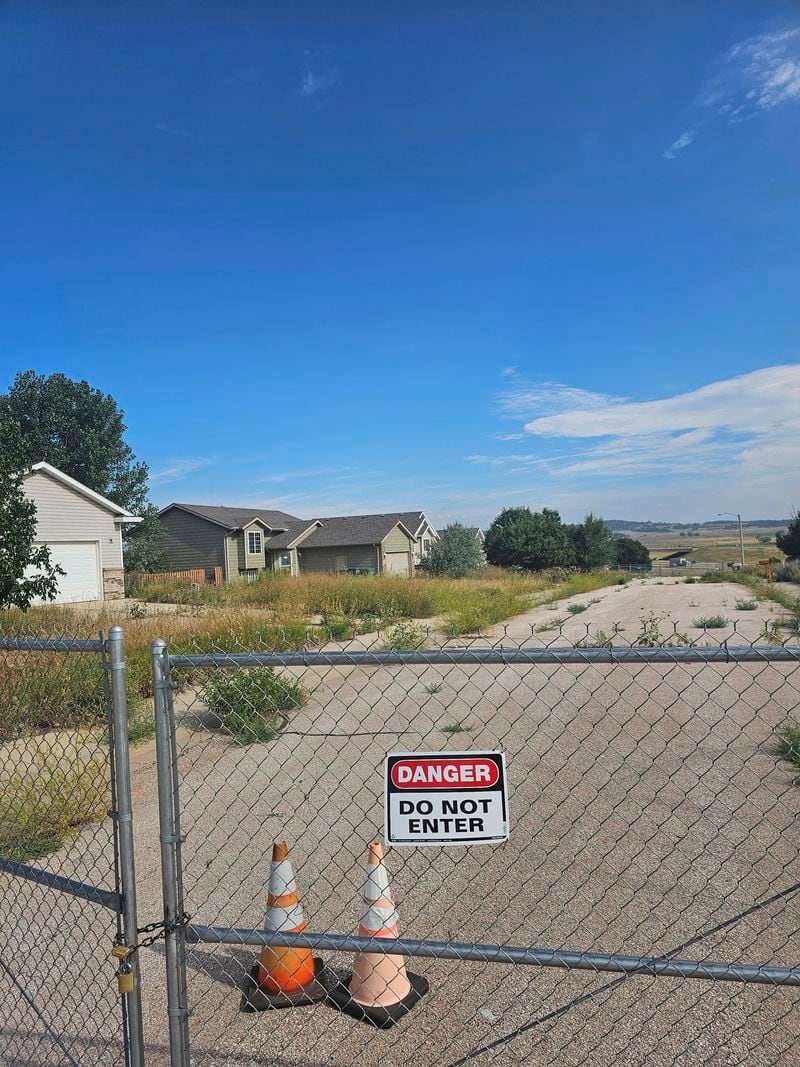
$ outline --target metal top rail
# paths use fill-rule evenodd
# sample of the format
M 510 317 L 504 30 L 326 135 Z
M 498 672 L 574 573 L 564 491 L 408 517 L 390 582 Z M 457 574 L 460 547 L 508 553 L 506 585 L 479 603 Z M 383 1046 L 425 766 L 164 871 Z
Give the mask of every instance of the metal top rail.
M 221 927 L 191 924 L 186 931 L 187 942 L 261 946 L 302 947 L 332 951 L 397 953 L 407 956 L 562 968 L 602 972 L 640 974 L 776 985 L 800 986 L 800 967 L 794 967 L 681 959 L 667 956 L 648 957 L 601 953 L 400 938 L 390 938 L 305 932 L 295 933 Z
M 677 664 L 771 662 L 800 663 L 800 646 L 749 645 L 733 647 L 722 644 L 717 647 L 695 647 L 579 648 L 573 647 L 527 648 L 484 647 L 420 650 L 387 650 L 252 652 L 175 653 L 169 656 L 172 667 L 190 668 L 211 667 L 269 667 L 344 666 L 453 665 L 632 664 L 664 663 Z
M 106 647 L 106 642 L 101 639 L 45 638 L 19 638 L 0 638 L 0 651 L 23 652 L 43 651 L 48 652 L 71 652 L 75 651 L 86 652 L 103 652 Z

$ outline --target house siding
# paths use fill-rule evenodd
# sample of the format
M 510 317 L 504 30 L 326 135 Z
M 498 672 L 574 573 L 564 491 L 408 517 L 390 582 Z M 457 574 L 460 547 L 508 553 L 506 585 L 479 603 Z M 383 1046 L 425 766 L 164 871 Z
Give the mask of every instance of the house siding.
M 243 529 L 241 536 L 243 555 L 245 561 L 244 565 L 247 570 L 261 570 L 265 568 L 265 559 L 266 561 L 265 548 L 266 535 L 262 526 L 257 523 L 253 523 Z M 261 550 L 257 553 L 250 553 L 248 546 L 248 535 L 251 531 L 261 534 Z
M 396 527 L 387 534 L 382 543 L 384 552 L 406 552 L 413 548 L 414 542 L 398 527 Z
M 224 545 L 225 533 L 222 527 L 175 507 L 161 516 L 161 522 L 166 532 L 165 551 L 168 562 L 167 570 L 178 570 L 203 569 L 209 571 L 218 566 L 224 566 Z
M 122 557 L 122 533 L 112 514 L 71 488 L 57 481 L 42 471 L 37 471 L 26 477 L 23 482 L 24 494 L 35 504 L 37 511 L 36 540 L 44 542 L 98 541 L 101 548 L 101 564 L 103 568 L 121 568 L 123 564 Z
M 363 567 L 377 569 L 378 565 L 377 547 L 370 545 L 363 546 L 349 546 L 341 548 L 299 548 L 299 572 L 331 572 L 340 569 L 347 569 Z M 337 557 L 344 557 L 344 568 L 337 567 Z
M 236 535 L 226 535 L 225 540 L 226 567 L 226 579 L 231 580 L 239 576 L 240 562 L 239 547 L 240 549 L 239 540 Z

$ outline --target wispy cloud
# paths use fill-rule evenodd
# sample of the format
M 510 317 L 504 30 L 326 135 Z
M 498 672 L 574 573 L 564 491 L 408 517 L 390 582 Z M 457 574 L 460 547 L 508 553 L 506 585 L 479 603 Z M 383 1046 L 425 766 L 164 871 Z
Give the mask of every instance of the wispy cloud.
M 687 130 L 678 137 L 662 154 L 664 159 L 671 159 L 675 158 L 676 154 L 687 147 L 694 141 L 696 135 L 694 130 Z
M 783 105 L 800 102 L 800 25 L 791 25 L 780 30 L 761 34 L 738 42 L 712 64 L 713 72 L 704 85 L 693 107 L 696 119 L 694 128 L 685 130 L 662 154 L 663 159 L 672 160 L 694 141 L 700 128 L 706 128 L 714 124 L 735 125 Z
M 770 367 L 718 382 L 668 398 L 649 401 L 623 401 L 609 396 L 605 404 L 590 408 L 576 406 L 526 422 L 525 432 L 541 438 L 576 439 L 604 439 L 586 449 L 571 462 L 558 466 L 561 475 L 629 476 L 660 472 L 672 475 L 717 471 L 724 473 L 734 471 L 744 476 L 787 476 L 786 455 L 800 455 L 800 363 Z
M 331 68 L 325 71 L 313 70 L 307 65 L 303 71 L 300 85 L 297 91 L 301 97 L 310 98 L 317 98 L 328 95 L 333 88 L 339 83 L 339 74 L 337 68 Z
M 149 473 L 149 481 L 151 486 L 161 486 L 173 482 L 180 481 L 188 475 L 209 465 L 212 460 L 204 457 L 174 459 L 165 467 L 158 471 Z
M 539 383 L 529 383 L 515 373 L 512 383 L 499 391 L 496 395 L 496 404 L 502 414 L 511 418 L 529 417 L 535 414 L 543 414 L 566 409 L 581 410 L 591 410 L 623 399 L 593 392 L 552 381 L 546 381 Z

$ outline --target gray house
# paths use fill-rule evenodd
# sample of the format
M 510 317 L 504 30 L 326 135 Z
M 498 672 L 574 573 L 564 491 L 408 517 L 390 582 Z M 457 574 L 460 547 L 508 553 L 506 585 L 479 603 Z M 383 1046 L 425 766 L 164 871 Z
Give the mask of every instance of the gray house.
M 424 525 L 418 521 L 414 532 L 400 520 L 400 513 L 357 516 L 348 516 L 303 520 L 281 511 L 174 503 L 163 509 L 159 515 L 167 535 L 165 548 L 171 570 L 204 569 L 210 578 L 215 567 L 222 567 L 226 581 L 241 576 L 253 576 L 266 567 L 294 574 L 317 571 L 333 572 L 413 574 L 417 549 L 416 531 Z M 419 519 L 421 512 L 407 513 Z
M 44 544 L 49 548 L 51 559 L 64 573 L 59 576 L 56 603 L 89 602 L 124 598 L 124 579 L 122 541 L 123 526 L 142 522 L 139 518 L 48 463 L 39 461 L 22 478 L 23 493 L 36 505 L 36 544 Z

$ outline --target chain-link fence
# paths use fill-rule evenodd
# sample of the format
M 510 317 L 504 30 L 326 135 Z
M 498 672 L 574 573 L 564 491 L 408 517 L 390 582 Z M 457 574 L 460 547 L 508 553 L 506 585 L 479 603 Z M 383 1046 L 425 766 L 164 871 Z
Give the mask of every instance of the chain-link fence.
M 576 617 L 447 641 L 409 625 L 305 650 L 296 634 L 281 651 L 229 641 L 223 650 L 199 639 L 179 650 L 156 649 L 157 714 L 162 720 L 162 797 L 173 814 L 161 826 L 168 841 L 167 895 L 174 923 L 185 906 L 192 923 L 171 936 L 173 1049 L 190 1040 L 193 1064 L 487 1064 L 499 1057 L 508 1062 L 575 1064 L 787 1064 L 799 1061 L 796 1042 L 800 949 L 797 939 L 799 789 L 793 780 L 790 724 L 800 702 L 800 648 L 795 635 L 754 617 L 740 629 L 708 618 L 688 636 L 653 613 L 630 631 L 617 624 L 591 630 Z M 408 961 L 431 989 L 396 1028 L 377 1031 L 326 1004 L 253 1015 L 242 997 L 262 943 L 282 938 L 261 933 L 273 841 L 288 841 L 310 940 L 327 965 L 328 984 L 352 968 L 363 891 L 367 844 L 383 835 L 384 762 L 388 752 L 503 751 L 510 787 L 510 836 L 504 844 L 390 849 L 385 860 Z
M 121 998 L 115 979 L 115 965 L 109 954 L 114 942 L 122 942 L 135 926 L 135 893 L 130 835 L 130 805 L 121 630 L 114 628 L 108 640 L 58 632 L 45 639 L 24 632 L 0 636 L 0 1002 L 0 1062 L 12 1066 L 141 1064 L 138 990 Z M 134 961 L 123 966 L 135 979 L 138 969 Z

